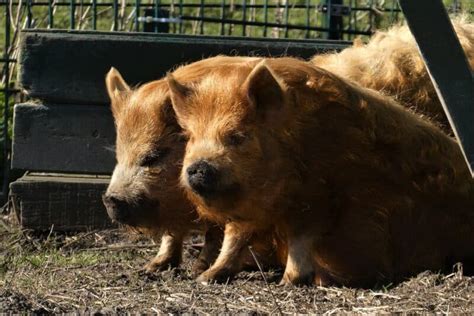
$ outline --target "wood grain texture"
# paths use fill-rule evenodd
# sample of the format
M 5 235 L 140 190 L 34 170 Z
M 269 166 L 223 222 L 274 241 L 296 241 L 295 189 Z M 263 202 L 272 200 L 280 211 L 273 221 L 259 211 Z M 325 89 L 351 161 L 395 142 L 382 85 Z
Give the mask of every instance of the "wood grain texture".
M 53 174 L 34 174 L 25 176 L 10 184 L 10 196 L 13 200 L 16 214 L 22 227 L 39 231 L 50 230 L 52 226 L 55 231 L 81 231 L 114 227 L 111 222 L 102 203 L 101 196 L 106 189 L 110 179 L 106 177 L 80 176 Z
M 14 109 L 14 134 L 12 146 L 12 168 L 35 171 L 106 174 L 111 173 L 115 165 L 115 153 L 113 149 L 115 142 L 115 130 L 112 116 L 109 107 L 84 105 L 71 105 L 67 106 L 57 105 L 48 106 L 29 104 L 17 104 Z
M 31 98 L 38 98 L 47 103 L 70 104 L 108 104 L 104 82 L 105 75 L 112 66 L 116 67 L 128 82 L 133 85 L 161 78 L 168 71 L 180 64 L 186 63 L 221 54 L 236 55 L 278 56 L 287 55 L 308 58 L 322 51 L 341 49 L 347 46 L 348 42 L 313 40 L 253 39 L 234 37 L 193 36 L 161 34 L 85 32 L 77 31 L 23 31 L 20 47 L 21 55 L 19 59 L 20 71 L 19 77 L 21 86 Z

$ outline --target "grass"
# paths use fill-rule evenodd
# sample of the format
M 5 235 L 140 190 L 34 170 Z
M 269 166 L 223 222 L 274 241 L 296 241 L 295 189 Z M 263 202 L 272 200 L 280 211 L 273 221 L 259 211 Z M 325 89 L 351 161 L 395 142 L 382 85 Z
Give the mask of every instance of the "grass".
M 227 284 L 216 284 L 205 286 L 194 282 L 190 274 L 190 267 L 198 252 L 194 245 L 201 237 L 195 237 L 186 243 L 183 267 L 150 275 L 142 272 L 141 267 L 156 254 L 157 247 L 141 236 L 126 235 L 119 230 L 97 231 L 75 234 L 39 234 L 21 230 L 6 215 L 0 219 L 0 313 L 54 313 L 79 312 L 111 314 L 128 312 L 141 313 L 268 313 L 386 313 L 390 312 L 411 313 L 473 313 L 474 278 L 464 276 L 459 266 L 449 275 L 425 272 L 399 285 L 369 290 L 328 287 L 295 287 L 277 285 L 282 271 L 269 271 L 265 273 L 267 284 L 259 271 L 241 273 L 234 282 Z
M 21 255 L 17 257 L 15 262 L 10 262 L 10 264 L 19 268 L 38 268 L 46 266 L 51 264 L 52 265 L 60 267 L 71 267 L 69 268 L 86 267 L 95 264 L 101 259 L 103 259 L 101 255 L 97 253 L 80 252 L 80 253 L 72 255 L 68 255 L 63 253 L 59 251 L 48 251 L 44 253 L 28 254 Z M 8 264 L 6 261 L 5 265 Z

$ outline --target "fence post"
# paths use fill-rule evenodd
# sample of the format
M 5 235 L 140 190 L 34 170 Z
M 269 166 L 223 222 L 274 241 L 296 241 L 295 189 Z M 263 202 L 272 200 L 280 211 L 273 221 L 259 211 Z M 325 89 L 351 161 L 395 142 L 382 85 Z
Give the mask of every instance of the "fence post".
M 326 24 L 329 30 L 327 38 L 333 40 L 338 40 L 342 39 L 343 21 L 343 17 L 339 9 L 332 6 L 342 6 L 343 2 L 342 0 L 326 0 L 327 10 L 326 20 L 327 22 Z
M 154 21 L 149 22 L 145 21 L 143 25 L 143 32 L 152 32 L 165 33 L 169 33 L 170 27 L 169 23 L 160 22 Z M 164 9 L 160 9 L 156 12 L 156 8 L 148 8 L 144 10 L 144 12 L 145 17 L 163 18 L 167 19 L 171 16 L 169 11 Z
M 9 186 L 10 164 L 10 145 L 8 132 L 9 128 L 9 114 L 10 84 L 9 80 L 10 74 L 10 55 L 9 51 L 10 47 L 10 31 L 11 27 L 10 12 L 10 8 L 7 6 L 5 6 L 5 51 L 4 49 L 5 71 L 4 91 L 3 128 L 3 140 L 4 144 L 3 153 L 3 160 L 4 168 L 3 172 L 2 195 L 2 199 L 5 200 L 7 199 Z
M 75 29 L 75 8 L 76 8 L 75 4 L 75 0 L 71 0 L 70 3 L 70 29 Z

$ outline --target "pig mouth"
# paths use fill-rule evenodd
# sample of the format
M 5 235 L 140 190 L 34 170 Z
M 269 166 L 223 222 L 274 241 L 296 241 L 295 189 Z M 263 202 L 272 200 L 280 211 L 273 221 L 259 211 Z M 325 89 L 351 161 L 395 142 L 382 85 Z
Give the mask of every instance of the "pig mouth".
M 209 205 L 213 204 L 217 202 L 230 202 L 235 203 L 235 201 L 239 199 L 241 195 L 241 188 L 240 184 L 236 183 L 230 183 L 232 184 L 221 185 L 223 184 L 218 185 L 214 190 L 210 191 L 199 192 L 193 189 L 193 192 L 199 196 Z
M 160 208 L 160 204 L 158 200 L 152 200 L 142 197 L 130 202 L 123 200 L 114 201 L 113 203 L 104 201 L 108 215 L 113 222 L 130 226 L 145 226 L 150 223 L 152 219 L 157 217 Z

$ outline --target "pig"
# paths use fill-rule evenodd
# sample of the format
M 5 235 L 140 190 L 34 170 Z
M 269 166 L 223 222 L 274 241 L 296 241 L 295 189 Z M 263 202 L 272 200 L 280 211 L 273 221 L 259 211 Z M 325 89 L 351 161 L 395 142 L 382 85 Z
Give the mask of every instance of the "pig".
M 372 36 L 367 44 L 363 44 L 360 39 L 356 40 L 353 46 L 345 49 L 338 53 L 328 53 L 314 56 L 311 60 L 313 64 L 345 78 L 353 81 L 364 87 L 371 88 L 395 98 L 399 103 L 416 111 L 440 126 L 444 131 L 451 134 L 451 129 L 448 121 L 425 66 L 414 38 L 406 24 L 392 27 L 386 31 L 378 31 Z M 455 18 L 452 23 L 466 55 L 470 67 L 474 70 L 474 24 L 468 22 L 463 18 Z
M 397 282 L 426 269 L 439 270 L 455 262 L 469 260 L 474 254 L 474 185 L 458 144 L 433 124 L 408 110 L 389 98 L 301 60 L 290 58 L 262 58 L 226 67 L 216 67 L 197 83 L 189 86 L 171 72 L 167 77 L 172 103 L 178 122 L 188 139 L 185 151 L 180 182 L 201 217 L 226 226 L 221 252 L 213 265 L 198 277 L 198 281 L 224 280 L 245 247 L 248 237 L 257 232 L 274 231 L 278 256 L 285 268 L 282 283 L 357 286 L 367 287 L 382 283 Z M 183 71 L 192 64 L 177 70 Z
M 117 132 L 116 151 L 117 164 L 112 175 L 111 181 L 103 198 L 109 217 L 115 221 L 149 236 L 157 242 L 161 241 L 159 252 L 144 268 L 147 272 L 151 272 L 177 266 L 181 263 L 183 238 L 192 230 L 203 229 L 193 208 L 183 197 L 177 185 L 179 170 L 179 163 L 184 153 L 184 144 L 168 101 L 168 90 L 165 82 L 157 81 L 149 83 L 137 89 L 130 88 L 116 69 L 112 68 L 107 75 L 106 80 L 107 91 L 111 100 L 111 107 Z M 214 260 L 212 253 L 216 253 L 220 246 L 219 229 L 210 229 L 200 258 L 201 264 L 210 263 Z
M 220 249 L 224 228 L 201 220 L 191 204 L 186 198 L 178 184 L 185 144 L 180 127 L 177 123 L 171 105 L 166 80 L 157 80 L 132 89 L 125 81 L 117 70 L 112 68 L 106 76 L 106 84 L 116 128 L 116 155 L 117 163 L 112 176 L 111 181 L 103 198 L 109 217 L 113 220 L 131 229 L 145 234 L 161 244 L 157 255 L 143 268 L 148 272 L 160 271 L 169 267 L 177 267 L 182 261 L 183 239 L 192 231 L 205 232 L 205 242 L 204 247 L 192 268 L 193 274 L 198 275 L 212 264 Z M 272 239 L 267 240 L 260 238 L 256 242 L 248 241 L 254 247 L 254 254 L 265 268 L 275 267 L 274 250 Z M 188 82 L 198 79 L 211 68 L 215 67 L 214 63 L 205 63 L 190 68 L 181 75 L 178 71 L 177 76 Z M 238 270 L 257 268 L 252 254 L 247 251 L 235 264 Z M 233 63 L 238 61 L 232 58 Z

